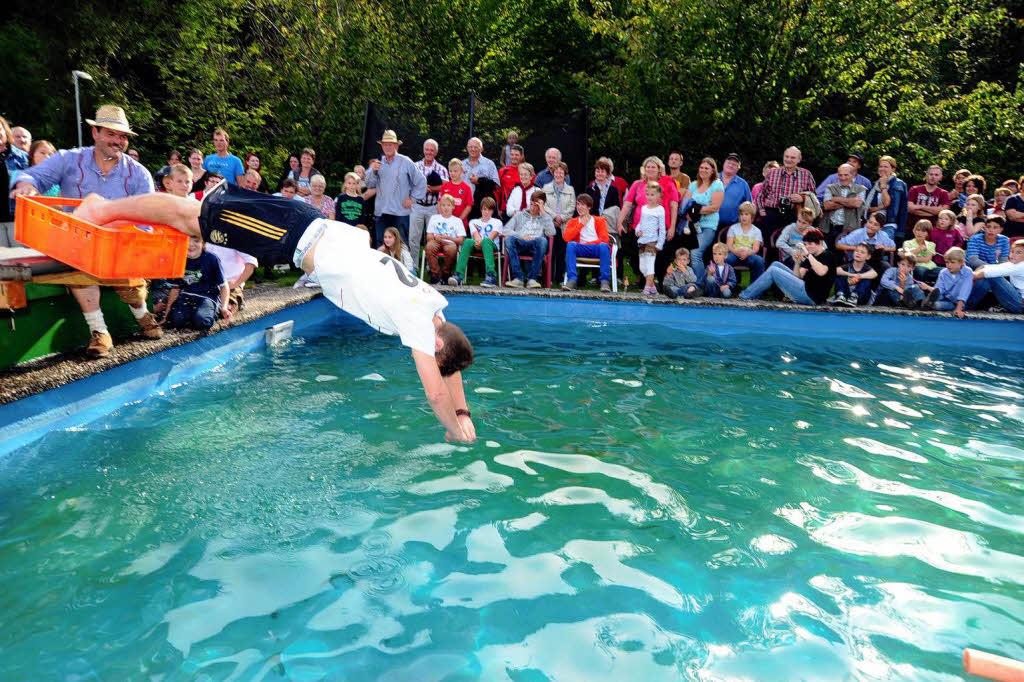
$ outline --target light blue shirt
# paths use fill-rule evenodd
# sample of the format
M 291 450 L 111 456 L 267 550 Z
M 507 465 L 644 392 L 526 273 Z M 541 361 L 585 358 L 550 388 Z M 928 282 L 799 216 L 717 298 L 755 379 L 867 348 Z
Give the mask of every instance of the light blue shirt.
M 719 210 L 719 222 L 731 224 L 735 223 L 739 221 L 738 207 L 745 201 L 751 201 L 751 191 L 749 185 L 746 180 L 737 175 L 730 180 L 729 185 L 724 185 L 724 195 L 722 203 Z
M 720 191 L 724 192 L 724 185 L 720 179 L 717 179 L 703 192 L 699 194 L 697 190 L 698 184 L 696 180 L 691 182 L 689 188 L 693 201 L 702 205 L 710 205 L 712 201 L 712 196 L 716 191 Z M 701 216 L 699 223 L 700 229 L 717 229 L 720 218 L 720 212 L 713 213 Z
M 41 163 L 19 174 L 16 181 L 31 183 L 40 193 L 45 194 L 55 185 L 59 185 L 61 197 L 82 198 L 94 192 L 107 199 L 118 199 L 153 192 L 154 184 L 152 176 L 146 168 L 126 154 L 122 154 L 113 169 L 104 176 L 95 162 L 94 146 L 60 151 Z
M 472 163 L 469 157 L 463 160 L 464 175 L 468 182 L 469 176 L 475 175 L 481 178 L 487 178 L 491 180 L 496 184 L 500 184 L 497 168 L 491 160 L 481 154 L 476 164 Z M 472 187 L 475 195 L 476 184 L 470 183 Z
M 957 274 L 953 275 L 947 268 L 943 268 L 940 273 L 935 286 L 940 292 L 942 299 L 954 302 L 966 301 L 970 295 L 973 287 L 973 271 L 964 264 Z
M 868 232 L 866 227 L 862 227 L 849 233 L 849 234 L 839 240 L 838 243 L 849 246 L 856 246 L 861 243 L 866 243 L 873 246 L 880 245 L 887 248 L 895 248 L 895 243 L 884 230 L 880 230 L 872 237 L 868 237 Z
M 207 171 L 216 173 L 222 176 L 229 184 L 237 186 L 237 176 L 244 175 L 245 171 L 241 159 L 235 155 L 229 154 L 221 158 L 216 154 L 211 154 L 205 158 L 203 166 Z
M 403 206 L 405 199 L 425 199 L 427 186 L 425 177 L 416 167 L 414 162 L 407 156 L 397 153 L 389 163 L 383 155 L 380 158 L 381 164 L 379 172 L 367 168 L 366 179 L 367 188 L 378 188 L 375 204 L 375 216 L 388 215 L 409 216 L 412 210 Z

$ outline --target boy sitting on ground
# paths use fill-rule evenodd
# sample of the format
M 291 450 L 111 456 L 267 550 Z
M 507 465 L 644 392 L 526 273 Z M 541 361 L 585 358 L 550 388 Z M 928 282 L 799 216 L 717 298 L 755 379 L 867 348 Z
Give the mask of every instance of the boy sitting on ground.
M 690 251 L 685 248 L 677 248 L 674 263 L 670 266 L 663 281 L 663 291 L 668 298 L 675 299 L 679 296 L 689 299 L 700 297 L 701 292 L 697 284 L 698 279 L 690 265 Z
M 228 306 L 229 289 L 217 257 L 205 251 L 203 239 L 190 235 L 184 276 L 175 282 L 168 296 L 166 313 L 163 323 L 170 328 L 190 328 L 202 331 L 210 329 L 216 320 L 218 314 L 229 322 L 231 318 L 231 312 Z
M 929 294 L 922 302 L 921 307 L 926 310 L 945 311 L 952 310 L 957 317 L 961 319 L 965 317 L 964 307 L 971 293 L 973 282 L 973 274 L 970 268 L 965 267 L 965 253 L 963 249 L 955 247 L 948 250 L 944 255 L 946 266 L 941 271 L 934 287 L 927 284 L 919 282 L 919 286 Z
M 866 243 L 873 248 L 871 263 L 876 270 L 882 270 L 882 261 L 886 253 L 895 251 L 896 246 L 889 234 L 882 229 L 882 216 L 877 212 L 869 215 L 864 227 L 852 231 L 837 241 L 836 246 L 837 251 L 846 252 L 846 259 L 848 263 L 852 258 L 852 253 L 860 243 Z
M 449 285 L 457 286 L 462 285 L 466 278 L 470 256 L 476 250 L 483 252 L 485 267 L 485 279 L 480 286 L 491 288 L 497 286 L 495 259 L 496 242 L 500 237 L 503 226 L 500 220 L 494 216 L 496 201 L 491 197 L 486 197 L 481 201 L 480 208 L 481 217 L 469 221 L 469 231 L 471 239 L 465 241 L 460 249 L 455 273 L 448 281 Z
M 1006 220 L 1001 216 L 994 215 L 986 217 L 983 231 L 977 233 L 968 240 L 966 250 L 966 263 L 972 270 L 983 266 L 987 264 L 994 265 L 1007 260 L 1010 250 L 1009 238 L 1002 234 Z
M 878 275 L 868 262 L 871 254 L 871 247 L 865 243 L 855 246 L 852 262 L 837 268 L 837 277 L 835 285 L 836 294 L 828 301 L 832 305 L 855 307 L 861 303 L 868 303 L 870 298 L 872 280 L 876 279 Z
M 1024 239 L 1016 239 L 1011 246 L 1009 261 L 994 265 L 985 265 L 974 272 L 975 283 L 967 305 L 968 309 L 974 309 L 990 291 L 993 294 L 1001 307 L 1008 312 L 1019 314 L 1024 311 Z
M 708 265 L 705 275 L 704 295 L 708 297 L 714 297 L 731 298 L 737 283 L 735 272 L 731 266 L 726 262 L 728 252 L 727 245 L 717 241 L 712 248 L 712 263 Z
M 738 208 L 739 222 L 732 225 L 728 230 L 726 244 L 729 250 L 726 261 L 730 266 L 744 265 L 750 268 L 750 281 L 752 282 L 763 273 L 765 265 L 764 259 L 760 254 L 763 242 L 761 230 L 753 224 L 756 208 L 752 202 L 742 202 Z
M 797 213 L 797 221 L 785 227 L 780 234 L 776 241 L 776 245 L 783 255 L 782 261 L 790 268 L 793 264 L 793 252 L 797 243 L 802 243 L 804 234 L 809 230 L 814 219 L 814 211 L 808 208 L 801 208 Z
M 914 277 L 916 258 L 903 251 L 898 257 L 896 266 L 888 268 L 882 277 L 874 305 L 879 306 L 901 306 L 911 308 L 918 308 L 925 295 Z

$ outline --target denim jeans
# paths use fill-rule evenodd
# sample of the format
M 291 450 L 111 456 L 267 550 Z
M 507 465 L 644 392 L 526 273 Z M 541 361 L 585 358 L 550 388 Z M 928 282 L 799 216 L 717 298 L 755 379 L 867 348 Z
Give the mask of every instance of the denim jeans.
M 716 232 L 715 228 L 706 228 L 700 230 L 697 236 L 698 240 L 698 246 L 691 251 L 691 262 L 696 273 L 697 273 L 699 282 L 703 282 L 706 268 L 704 260 L 704 253 L 713 243 Z
M 903 298 L 897 291 L 880 287 L 874 303 L 875 306 L 901 307 Z M 910 300 L 912 305 L 919 303 L 925 296 L 924 292 L 919 288 L 915 286 L 906 295 Z
M 937 280 L 938 276 L 942 269 L 938 267 L 932 268 L 927 268 L 920 266 L 916 266 L 913 272 L 914 279 L 933 285 Z
M 746 259 L 742 260 L 733 253 L 730 252 L 726 259 L 726 263 L 733 266 L 739 265 L 743 265 L 750 268 L 750 281 L 752 282 L 763 274 L 765 267 L 765 260 L 758 254 L 750 254 Z
M 796 303 L 804 305 L 815 305 L 814 301 L 807 295 L 804 281 L 779 262 L 774 262 L 761 277 L 757 278 L 747 289 L 740 294 L 739 299 L 748 300 L 759 298 L 773 285 L 778 286 L 786 296 Z
M 852 287 L 852 292 L 857 294 L 859 304 L 865 304 L 869 300 L 872 280 L 862 280 Z M 835 282 L 835 290 L 836 294 L 841 294 L 845 297 L 849 297 L 851 293 L 851 287 L 846 276 L 838 276 Z
M 375 233 L 376 239 L 375 246 L 380 246 L 383 242 L 383 238 L 384 232 L 387 227 L 396 227 L 399 231 L 405 243 L 409 245 L 409 234 L 410 216 L 399 216 L 388 214 L 383 214 L 375 217 Z M 419 253 L 409 252 L 413 254 L 414 261 L 419 258 Z
M 566 276 L 568 280 L 578 280 L 577 258 L 599 258 L 599 266 L 600 270 L 599 279 L 604 282 L 610 282 L 611 251 L 609 246 L 603 243 L 593 244 L 583 244 L 576 242 L 569 242 L 566 247 Z
M 540 274 L 545 256 L 547 251 L 548 241 L 547 237 L 541 237 L 531 240 L 526 240 L 512 236 L 505 238 L 505 247 L 513 279 L 524 280 L 520 260 L 520 252 L 533 255 L 527 279 L 537 280 Z
M 1019 291 L 1010 283 L 1009 279 L 1001 277 L 987 278 L 975 281 L 972 290 L 965 307 L 973 310 L 989 292 L 993 293 L 1000 306 L 1009 312 L 1018 313 L 1024 312 L 1024 299 Z
M 191 328 L 197 330 L 206 330 L 211 328 L 216 320 L 218 312 L 218 305 L 216 301 L 207 297 L 181 293 L 175 301 L 169 312 L 166 325 L 172 328 Z
M 733 294 L 731 287 L 727 287 L 724 291 L 712 280 L 708 280 L 706 279 L 704 283 L 704 296 L 714 298 L 718 297 L 725 298 L 731 298 Z

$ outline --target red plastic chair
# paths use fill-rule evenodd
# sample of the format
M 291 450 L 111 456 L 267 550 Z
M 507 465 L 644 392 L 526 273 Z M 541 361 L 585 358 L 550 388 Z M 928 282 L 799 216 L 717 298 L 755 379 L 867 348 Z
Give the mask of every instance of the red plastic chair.
M 552 282 L 552 261 L 554 237 L 548 237 L 548 246 L 542 269 L 543 275 L 543 283 L 545 288 L 551 288 Z M 510 260 L 507 253 L 504 256 L 504 266 L 502 272 L 502 286 L 509 280 L 510 270 Z M 519 259 L 522 268 L 523 263 L 532 262 L 534 256 L 526 255 L 520 255 Z M 502 249 L 506 246 L 503 239 Z M 523 267 L 524 271 L 527 268 Z

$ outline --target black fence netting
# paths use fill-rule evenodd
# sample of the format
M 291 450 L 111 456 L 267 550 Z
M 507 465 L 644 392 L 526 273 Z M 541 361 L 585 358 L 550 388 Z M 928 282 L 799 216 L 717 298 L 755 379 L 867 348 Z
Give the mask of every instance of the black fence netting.
M 394 130 L 402 142 L 400 152 L 415 160 L 422 158 L 422 145 L 428 139 L 434 139 L 439 145 L 438 158 L 446 163 L 453 157 L 464 158 L 466 141 L 470 138 L 470 114 L 472 103 L 471 96 L 450 102 L 446 105 L 430 106 L 420 111 L 407 110 L 368 102 L 360 160 L 361 164 L 382 154 L 378 142 L 386 129 Z

